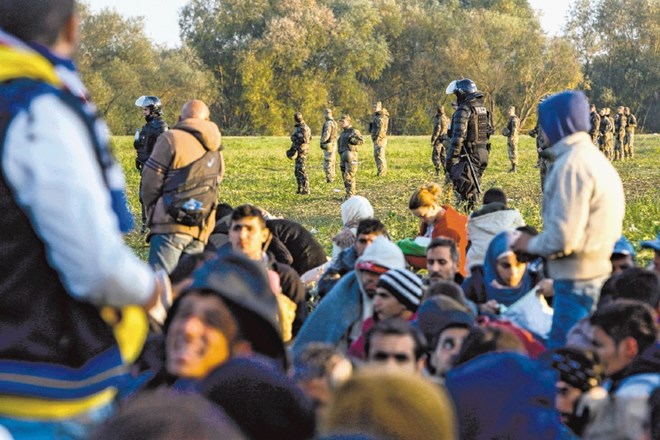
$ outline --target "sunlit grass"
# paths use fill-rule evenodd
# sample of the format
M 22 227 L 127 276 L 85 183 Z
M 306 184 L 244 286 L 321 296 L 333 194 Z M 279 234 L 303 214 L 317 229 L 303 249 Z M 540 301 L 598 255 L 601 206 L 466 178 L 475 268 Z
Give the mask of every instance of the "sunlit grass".
M 294 163 L 286 158 L 285 153 L 290 144 L 288 137 L 224 137 L 224 151 L 227 168 L 225 179 L 220 188 L 219 200 L 235 206 L 244 203 L 255 203 L 273 214 L 283 216 L 299 222 L 309 229 L 316 229 L 316 238 L 330 251 L 331 237 L 341 228 L 340 209 L 344 192 L 338 164 L 336 181 L 331 184 L 326 183 L 322 163 L 322 153 L 315 135 L 310 151 L 307 167 L 311 185 L 311 195 L 305 196 L 295 195 L 296 183 L 293 172 Z M 409 196 L 418 186 L 435 179 L 428 136 L 402 136 L 389 138 L 387 155 L 389 172 L 385 177 L 377 178 L 371 143 L 368 139 L 360 149 L 356 191 L 370 200 L 377 216 L 386 224 L 394 240 L 416 235 L 418 224 L 407 208 Z M 640 241 L 655 237 L 660 226 L 660 137 L 652 135 L 637 135 L 636 140 L 636 158 L 632 161 L 615 163 L 624 184 L 627 204 L 623 232 L 637 248 Z M 484 175 L 482 185 L 484 190 L 496 186 L 503 188 L 509 196 L 510 205 L 520 210 L 528 224 L 541 228 L 540 204 L 541 196 L 539 172 L 535 167 L 536 155 L 534 140 L 527 136 L 521 136 L 519 147 L 519 173 L 508 174 L 509 165 L 505 138 L 495 135 L 489 166 Z M 138 220 L 140 211 L 138 197 L 139 175 L 134 166 L 134 151 L 131 137 L 114 137 L 113 142 L 115 152 L 126 172 L 130 207 Z M 137 231 L 127 235 L 127 242 L 145 259 L 147 251 L 144 236 Z M 641 262 L 645 265 L 653 256 L 646 250 L 639 255 Z M 452 194 L 448 191 L 442 194 L 445 202 L 453 203 Z

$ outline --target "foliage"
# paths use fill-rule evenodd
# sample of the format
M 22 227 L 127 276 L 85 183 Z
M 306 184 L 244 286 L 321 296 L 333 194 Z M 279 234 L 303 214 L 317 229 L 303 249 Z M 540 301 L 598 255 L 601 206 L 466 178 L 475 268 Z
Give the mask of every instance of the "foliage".
M 599 107 L 608 107 L 615 108 L 620 105 L 629 106 L 632 112 L 638 116 L 638 130 L 657 131 L 660 127 L 660 113 L 658 109 L 659 96 L 657 86 L 660 82 L 660 3 L 656 0 L 581 0 L 575 4 L 570 12 L 565 31 L 580 55 L 585 77 L 584 88 L 591 91 L 591 100 Z
M 316 237 L 330 253 L 332 236 L 341 228 L 340 209 L 344 193 L 341 177 L 331 184 L 326 184 L 322 164 L 322 152 L 317 143 L 312 144 L 307 168 L 310 178 L 312 194 L 308 196 L 297 195 L 292 161 L 286 159 L 285 152 L 289 145 L 288 137 L 224 137 L 227 172 L 220 190 L 220 200 L 235 206 L 249 202 L 261 206 L 273 214 L 283 216 L 302 223 L 307 228 L 314 231 Z M 360 162 L 357 177 L 357 192 L 371 200 L 377 217 L 385 222 L 394 240 L 415 236 L 418 226 L 417 220 L 407 209 L 408 198 L 417 187 L 434 179 L 434 169 L 430 159 L 431 149 L 427 136 L 397 136 L 389 138 L 388 157 L 389 173 L 384 177 L 377 177 L 369 141 L 360 150 Z M 654 238 L 660 227 L 660 176 L 657 171 L 660 166 L 660 137 L 645 135 L 636 137 L 636 160 L 615 163 L 624 183 L 627 205 L 623 232 L 635 246 L 642 240 Z M 536 158 L 534 139 L 524 135 L 520 137 L 519 154 L 519 172 L 515 174 L 506 173 L 509 167 L 505 137 L 494 136 L 490 164 L 484 175 L 483 190 L 496 186 L 504 188 L 510 200 L 510 205 L 520 210 L 526 222 L 536 227 L 541 228 L 540 204 L 541 198 L 539 171 L 534 166 Z M 137 195 L 139 176 L 133 165 L 135 155 L 130 137 L 115 137 L 113 141 L 115 150 L 126 172 L 130 207 L 138 219 L 140 210 Z M 133 232 L 126 237 L 128 241 L 145 259 L 147 250 L 143 235 Z M 650 252 L 641 253 L 641 262 L 648 262 L 652 257 Z M 446 203 L 454 203 L 452 194 L 445 192 L 443 198 Z
M 100 111 L 106 119 L 112 132 L 119 134 L 131 133 L 144 123 L 141 113 L 133 104 L 140 95 L 158 95 L 164 104 L 166 118 L 171 124 L 184 102 L 192 98 L 198 98 L 212 104 L 218 97 L 216 78 L 201 62 L 195 52 L 186 47 L 174 50 L 168 50 L 154 46 L 144 33 L 143 18 L 125 18 L 114 11 L 107 9 L 93 15 L 83 3 L 81 10 L 81 43 L 77 61 L 83 79 Z

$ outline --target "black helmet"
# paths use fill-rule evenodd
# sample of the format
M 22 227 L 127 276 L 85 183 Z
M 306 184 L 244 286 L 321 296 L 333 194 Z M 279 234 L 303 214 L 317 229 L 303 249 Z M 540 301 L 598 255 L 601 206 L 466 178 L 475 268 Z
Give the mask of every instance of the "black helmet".
M 477 92 L 477 87 L 475 83 L 471 80 L 467 78 L 456 80 L 452 81 L 448 86 L 446 90 L 446 94 L 455 94 L 460 101 L 462 99 L 469 94 Z
M 145 108 L 149 108 L 154 113 L 160 113 L 162 110 L 162 105 L 160 99 L 156 96 L 142 96 L 136 100 L 135 105 L 139 107 Z
M 296 112 L 294 115 L 294 121 L 298 123 L 299 123 L 303 122 L 303 116 L 301 112 Z

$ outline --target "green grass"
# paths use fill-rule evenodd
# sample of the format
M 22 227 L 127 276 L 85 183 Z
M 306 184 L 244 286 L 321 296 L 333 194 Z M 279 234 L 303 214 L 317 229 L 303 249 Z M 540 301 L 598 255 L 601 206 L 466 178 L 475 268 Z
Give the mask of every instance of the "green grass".
M 322 162 L 322 151 L 315 136 L 311 147 L 307 166 L 312 192 L 309 196 L 295 195 L 296 184 L 293 172 L 293 161 L 286 159 L 285 152 L 290 144 L 288 137 L 227 137 L 223 138 L 226 167 L 225 178 L 220 191 L 219 200 L 235 206 L 249 202 L 260 206 L 272 213 L 300 222 L 307 228 L 316 230 L 316 238 L 330 251 L 331 238 L 341 227 L 340 211 L 344 190 L 337 163 L 338 178 L 331 184 L 325 183 Z M 388 175 L 377 179 L 371 141 L 366 141 L 360 150 L 360 161 L 357 176 L 357 193 L 368 198 L 374 207 L 376 217 L 385 222 L 394 240 L 416 235 L 418 222 L 407 209 L 408 197 L 417 187 L 434 179 L 434 170 L 430 159 L 431 149 L 428 136 L 390 137 L 387 150 Z M 636 160 L 615 163 L 624 184 L 627 202 L 624 233 L 637 248 L 640 241 L 653 238 L 660 229 L 660 137 L 653 135 L 638 135 L 635 140 L 636 148 Z M 539 172 L 535 167 L 536 155 L 534 140 L 528 136 L 521 136 L 519 147 L 519 172 L 515 174 L 506 173 L 509 167 L 505 137 L 494 136 L 489 166 L 484 175 L 482 186 L 484 190 L 496 186 L 503 188 L 509 196 L 510 205 L 520 210 L 528 224 L 541 228 L 540 204 L 541 196 Z M 134 166 L 134 153 L 131 136 L 113 137 L 113 147 L 126 172 L 130 208 L 139 220 L 140 213 L 138 198 L 139 175 Z M 141 257 L 146 258 L 147 250 L 143 235 L 133 231 L 125 238 Z M 645 265 L 653 257 L 649 250 L 639 253 L 639 261 Z M 451 191 L 443 192 L 444 203 L 453 203 Z

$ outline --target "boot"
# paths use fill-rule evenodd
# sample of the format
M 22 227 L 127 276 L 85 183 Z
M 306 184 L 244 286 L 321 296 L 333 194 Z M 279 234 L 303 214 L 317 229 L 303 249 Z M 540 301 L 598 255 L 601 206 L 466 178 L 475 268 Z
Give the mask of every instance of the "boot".
M 516 164 L 512 164 L 510 170 L 507 172 L 511 173 L 515 173 L 517 172 L 517 168 Z

